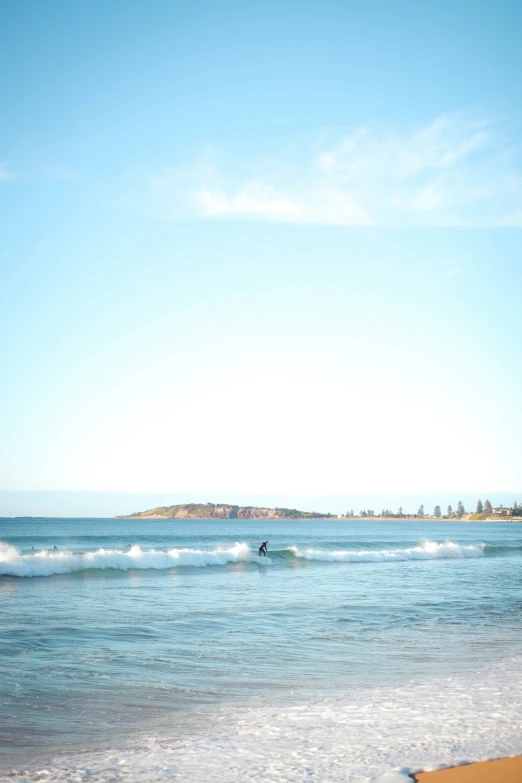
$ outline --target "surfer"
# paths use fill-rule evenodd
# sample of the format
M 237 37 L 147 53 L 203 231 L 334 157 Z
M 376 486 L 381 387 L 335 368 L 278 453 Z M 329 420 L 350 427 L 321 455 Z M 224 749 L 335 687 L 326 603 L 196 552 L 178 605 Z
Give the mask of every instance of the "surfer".
M 262 553 L 266 558 L 267 547 L 268 541 L 264 541 L 259 547 L 259 555 L 260 557 Z
M 53 550 L 57 550 L 58 548 L 54 543 L 53 548 Z

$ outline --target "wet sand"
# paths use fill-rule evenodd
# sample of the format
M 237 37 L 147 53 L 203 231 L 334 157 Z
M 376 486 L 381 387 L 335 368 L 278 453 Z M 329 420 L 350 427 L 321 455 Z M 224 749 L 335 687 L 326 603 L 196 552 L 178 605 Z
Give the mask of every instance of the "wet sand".
M 522 779 L 522 756 L 513 757 L 459 766 L 446 769 L 414 774 L 413 779 L 419 783 L 520 783 Z

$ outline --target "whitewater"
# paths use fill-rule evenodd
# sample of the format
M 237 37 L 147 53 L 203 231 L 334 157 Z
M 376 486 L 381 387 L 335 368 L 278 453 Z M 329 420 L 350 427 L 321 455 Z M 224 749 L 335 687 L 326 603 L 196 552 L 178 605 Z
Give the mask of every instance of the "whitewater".
M 48 769 L 29 771 L 20 770 L 0 779 L 1 783 L 44 781 L 51 779 L 57 783 L 88 780 L 92 783 L 150 783 L 173 779 L 206 783 L 281 780 L 299 783 L 313 779 L 338 783 L 411 783 L 410 773 L 518 754 L 522 749 L 522 657 L 469 675 L 395 687 L 362 689 L 352 694 L 350 699 L 328 699 L 291 707 L 221 710 L 211 726 L 189 738 L 177 739 L 147 737 L 140 742 L 96 752 L 82 752 L 57 758 Z
M 24 554 L 15 547 L 0 541 L 0 575 L 24 577 L 46 576 L 98 569 L 166 569 L 180 567 L 199 567 L 225 565 L 231 563 L 252 561 L 252 551 L 249 543 L 236 543 L 230 548 L 219 547 L 208 551 L 188 548 L 163 551 L 143 549 L 140 545 L 129 545 L 125 550 L 100 548 L 95 551 L 78 553 L 68 551 L 46 550 Z M 297 547 L 292 546 L 285 550 L 277 550 L 273 553 L 280 561 L 292 554 L 297 559 L 327 562 L 386 562 L 424 559 L 474 557 L 484 556 L 485 544 L 460 545 L 451 541 L 439 543 L 435 541 L 424 541 L 417 546 L 399 550 L 359 551 L 325 551 L 317 549 L 307 549 L 301 552 Z M 273 558 L 263 559 L 255 562 L 259 565 L 273 564 Z
M 321 780 L 375 783 L 405 783 L 408 771 L 522 752 L 522 524 L 240 520 L 29 520 L 0 520 L 0 606 L 3 632 L 0 648 L 0 781 L 159 781 Z M 258 557 L 259 542 L 269 539 L 268 557 Z
M 23 554 L 14 547 L 0 541 L 0 575 L 6 575 L 26 577 L 33 576 L 47 576 L 96 569 L 165 569 L 182 566 L 202 567 L 214 565 L 223 565 L 247 558 L 250 553 L 249 544 L 239 543 L 227 549 L 219 548 L 208 551 L 187 548 L 183 549 L 172 549 L 165 552 L 154 550 L 144 550 L 140 545 L 132 545 L 125 550 L 101 548 L 91 552 L 77 553 L 66 551 L 44 550 L 29 554 Z

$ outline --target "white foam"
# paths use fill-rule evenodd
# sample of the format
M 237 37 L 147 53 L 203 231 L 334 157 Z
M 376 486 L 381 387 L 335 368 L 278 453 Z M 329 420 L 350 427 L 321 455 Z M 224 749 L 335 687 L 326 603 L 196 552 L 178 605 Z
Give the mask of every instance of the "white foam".
M 428 560 L 442 558 L 459 558 L 480 557 L 484 555 L 485 543 L 462 545 L 448 540 L 442 543 L 438 543 L 434 541 L 423 541 L 417 546 L 409 548 L 394 550 L 358 550 L 352 551 L 342 550 L 330 552 L 311 548 L 301 551 L 296 547 L 289 547 L 295 556 L 309 560 L 347 562 L 403 561 L 408 560 Z
M 200 567 L 225 564 L 247 559 L 250 554 L 250 546 L 246 543 L 236 543 L 228 549 L 219 547 L 209 551 L 185 548 L 165 551 L 155 550 L 143 550 L 138 544 L 125 550 L 101 548 L 93 552 L 77 554 L 64 550 L 44 550 L 29 554 L 23 554 L 13 546 L 0 542 L 0 575 L 19 576 L 23 577 L 44 576 L 96 569 L 167 569 L 179 566 L 189 566 Z
M 0 783 L 14 783 L 18 781 L 88 781 L 92 783 L 159 783 L 175 779 L 195 783 L 233 783 L 277 781 L 296 783 L 313 780 L 343 783 L 405 783 L 409 772 L 522 753 L 522 657 L 500 662 L 482 670 L 456 676 L 411 682 L 397 686 L 352 689 L 339 698 L 278 708 L 271 707 L 223 709 L 208 729 L 184 740 L 154 739 L 101 752 L 85 752 L 62 756 L 47 764 L 45 771 L 0 777 Z
M 165 550 L 144 550 L 138 545 L 123 549 L 99 549 L 92 552 L 76 553 L 66 550 L 44 550 L 24 555 L 13 546 L 0 541 L 0 575 L 27 577 L 44 576 L 96 569 L 167 569 L 179 566 L 203 567 L 247 560 L 263 565 L 271 564 L 270 558 L 254 558 L 249 543 L 236 543 L 230 548 L 217 547 L 211 551 L 187 548 Z M 484 556 L 485 543 L 463 545 L 450 541 L 439 543 L 432 541 L 423 541 L 418 546 L 395 550 L 341 550 L 329 552 L 324 550 L 309 548 L 302 551 L 293 545 L 289 549 L 295 557 L 313 561 L 350 562 L 372 562 L 385 561 L 428 560 L 442 558 L 467 558 Z

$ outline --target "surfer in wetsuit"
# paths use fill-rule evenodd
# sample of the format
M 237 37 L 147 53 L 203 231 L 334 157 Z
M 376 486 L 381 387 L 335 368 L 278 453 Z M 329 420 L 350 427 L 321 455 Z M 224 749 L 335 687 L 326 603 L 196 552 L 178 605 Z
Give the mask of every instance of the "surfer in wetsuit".
M 259 547 L 259 555 L 260 557 L 262 553 L 266 558 L 267 547 L 268 541 L 264 541 Z

